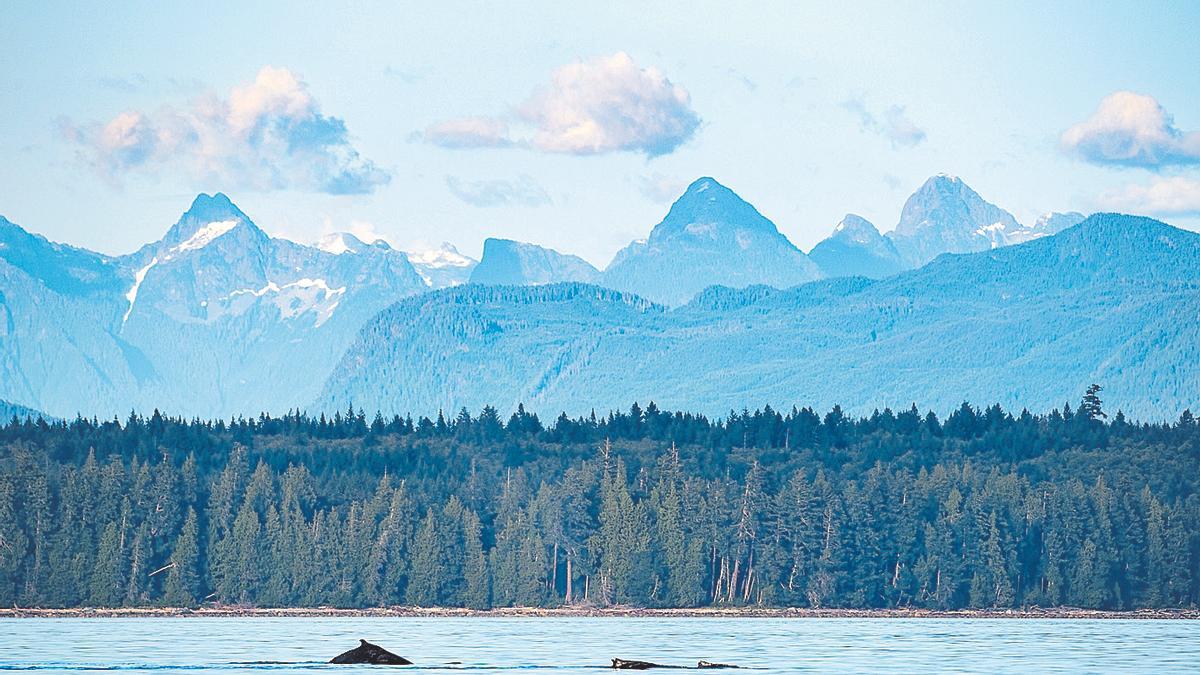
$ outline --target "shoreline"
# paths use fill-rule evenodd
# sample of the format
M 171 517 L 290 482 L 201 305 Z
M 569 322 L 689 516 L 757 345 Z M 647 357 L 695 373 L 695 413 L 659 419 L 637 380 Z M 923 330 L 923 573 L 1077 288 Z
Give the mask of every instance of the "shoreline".
M 290 617 L 313 618 L 384 618 L 678 618 L 911 619 L 1027 619 L 1200 620 L 1200 609 L 1146 609 L 1119 611 L 1082 609 L 1066 607 L 980 610 L 761 608 L 697 608 L 675 609 L 623 607 L 575 607 L 541 608 L 519 607 L 484 610 L 434 607 L 430 608 L 402 606 L 355 609 L 323 607 L 267 608 L 232 606 L 208 606 L 199 608 L 79 608 L 59 609 L 37 608 L 0 608 L 0 618 L 269 618 Z

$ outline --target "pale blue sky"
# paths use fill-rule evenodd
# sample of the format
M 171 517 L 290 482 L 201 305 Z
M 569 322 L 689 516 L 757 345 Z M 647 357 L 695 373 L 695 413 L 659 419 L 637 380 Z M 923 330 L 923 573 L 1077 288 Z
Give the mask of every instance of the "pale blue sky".
M 1043 211 L 1114 209 L 1152 213 L 1180 227 L 1200 228 L 1200 2 L 1137 3 L 844 3 L 658 3 L 649 11 L 637 3 L 380 3 L 341 8 L 329 3 L 192 4 L 11 2 L 0 6 L 6 43 L 1 55 L 0 214 L 52 239 L 117 254 L 161 236 L 198 191 L 224 191 L 267 232 L 307 241 L 333 230 L 377 231 L 399 245 L 448 241 L 476 257 L 486 236 L 510 237 L 578 254 L 599 265 L 662 218 L 674 194 L 699 175 L 712 175 L 752 202 L 804 251 L 825 236 L 845 212 L 857 212 L 886 232 L 895 225 L 904 200 L 929 174 L 951 172 L 1027 224 Z M 651 121 L 605 118 L 588 153 L 546 119 L 620 95 L 627 85 L 650 97 L 632 99 Z M 151 124 L 159 140 L 126 146 L 103 133 L 123 112 Z M 223 131 L 248 128 L 238 111 L 273 107 L 271 121 L 291 126 L 226 144 Z M 1142 130 L 1156 109 L 1174 117 L 1166 138 L 1135 138 L 1144 153 L 1127 156 L 1124 134 Z M 477 138 L 491 132 L 504 147 L 444 148 L 464 126 Z M 1108 117 L 1096 113 L 1106 97 L 1124 90 L 1151 98 L 1111 98 Z M 1112 121 L 1133 108 L 1136 120 L 1113 132 Z M 287 100 L 255 98 L 266 90 L 286 90 Z M 579 78 L 559 69 L 582 62 Z M 1073 141 L 1063 133 L 1087 121 Z

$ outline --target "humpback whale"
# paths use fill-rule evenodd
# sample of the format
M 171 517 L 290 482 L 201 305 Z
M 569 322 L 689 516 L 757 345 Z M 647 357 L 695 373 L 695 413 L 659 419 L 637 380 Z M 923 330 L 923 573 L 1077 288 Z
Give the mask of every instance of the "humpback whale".
M 660 668 L 684 669 L 684 666 L 665 665 L 651 662 L 634 660 L 626 660 L 617 658 L 613 658 L 611 668 L 615 669 L 634 670 L 644 670 Z M 736 669 L 740 667 L 736 665 L 712 662 L 702 660 L 697 663 L 696 669 Z
M 360 639 L 360 645 L 333 658 L 329 663 L 336 664 L 366 664 L 389 665 L 413 665 L 410 661 L 376 645 Z
M 611 668 L 615 669 L 638 670 L 645 670 L 655 668 L 679 668 L 679 666 L 671 666 L 644 661 L 632 660 L 626 660 L 618 658 L 613 658 Z

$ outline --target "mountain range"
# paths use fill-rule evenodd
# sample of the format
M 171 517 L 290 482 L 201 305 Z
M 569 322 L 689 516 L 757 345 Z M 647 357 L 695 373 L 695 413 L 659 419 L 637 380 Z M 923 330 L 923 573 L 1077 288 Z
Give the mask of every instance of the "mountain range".
M 524 406 L 531 410 L 581 414 L 653 399 L 661 407 L 721 415 L 751 405 L 791 406 L 798 401 L 822 410 L 837 404 L 860 414 L 877 407 L 908 408 L 914 401 L 945 412 L 965 401 L 996 401 L 1012 409 L 1048 410 L 1076 397 L 1092 382 L 1102 383 L 1113 406 L 1142 419 L 1172 416 L 1197 403 L 1200 364 L 1200 236 L 1150 219 L 1099 213 L 1064 232 L 1018 245 L 975 253 L 943 255 L 923 267 L 879 280 L 851 277 L 814 282 L 788 289 L 711 287 L 682 307 L 670 309 L 630 294 L 578 283 L 533 287 L 462 287 L 422 295 L 395 304 L 368 323 L 327 382 L 318 407 L 343 409 L 350 404 L 388 411 Z
M 49 241 L 0 217 L 0 399 L 58 416 L 122 414 L 132 408 L 203 417 L 357 405 L 396 412 L 523 402 L 547 412 L 651 400 L 717 413 L 759 403 L 834 403 L 858 407 L 906 399 L 943 404 L 979 392 L 979 400 L 1005 397 L 1023 405 L 1058 403 L 1075 376 L 1112 383 L 1139 371 L 1126 354 L 1076 349 L 1056 382 L 1037 369 L 1001 386 L 964 352 L 1014 357 L 1035 344 L 1057 358 L 1074 337 L 1048 328 L 1071 323 L 1078 292 L 1101 298 L 1091 326 L 1079 329 L 1112 350 L 1118 337 L 1134 338 L 1112 312 L 1159 330 L 1151 343 L 1169 350 L 1143 357 L 1163 372 L 1127 404 L 1129 412 L 1175 414 L 1195 381 L 1187 364 L 1167 365 L 1187 351 L 1177 342 L 1191 325 L 1164 326 L 1163 294 L 1190 303 L 1185 281 L 1196 277 L 1189 234 L 1154 221 L 1111 215 L 1049 214 L 1027 227 L 950 175 L 933 176 L 907 200 L 896 228 L 884 235 L 869 221 L 849 213 L 807 256 L 750 204 L 711 177 L 694 181 L 645 240 L 632 242 L 602 271 L 577 257 L 523 242 L 488 238 L 478 262 L 446 244 L 431 251 L 405 252 L 346 233 L 330 234 L 311 246 L 268 236 L 223 194 L 200 195 L 163 237 L 126 256 L 109 256 Z M 1114 269 L 1114 277 L 1081 276 L 1078 268 L 1031 270 L 1024 265 L 1063 245 L 1055 265 L 1086 254 L 1097 260 L 1127 248 L 1127 265 L 1161 264 L 1171 287 L 1118 282 L 1137 269 Z M 906 357 L 946 371 L 934 376 L 894 369 Z M 1005 261 L 1013 279 L 990 279 L 997 267 L 979 260 Z M 1048 324 L 1039 328 L 1015 320 L 1018 309 Z M 1018 373 L 1013 362 L 1000 360 L 991 369 Z M 1162 249 L 1164 240 L 1179 244 L 1174 256 Z M 994 336 L 976 329 L 979 325 L 998 327 Z M 996 352 L 995 340 L 1017 350 Z

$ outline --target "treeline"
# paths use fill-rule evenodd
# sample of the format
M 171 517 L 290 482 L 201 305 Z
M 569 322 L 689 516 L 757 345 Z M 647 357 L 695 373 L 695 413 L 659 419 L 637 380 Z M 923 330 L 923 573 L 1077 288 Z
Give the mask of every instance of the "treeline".
M 313 418 L 302 414 L 214 422 L 132 414 L 127 420 L 13 421 L 0 429 L 0 605 L 75 607 L 242 603 L 260 606 L 499 606 L 627 603 L 646 606 L 963 607 L 1072 606 L 1112 609 L 1196 606 L 1200 593 L 1200 426 L 1188 411 L 1175 423 L 1143 424 L 1104 415 L 1094 388 L 1079 406 L 1037 415 L 964 405 L 944 420 L 915 408 L 851 419 L 838 408 L 821 415 L 808 408 L 734 413 L 720 420 L 635 405 L 627 412 L 543 422 L 521 408 L 506 420 L 491 408 L 450 418 L 366 417 L 360 410 Z

